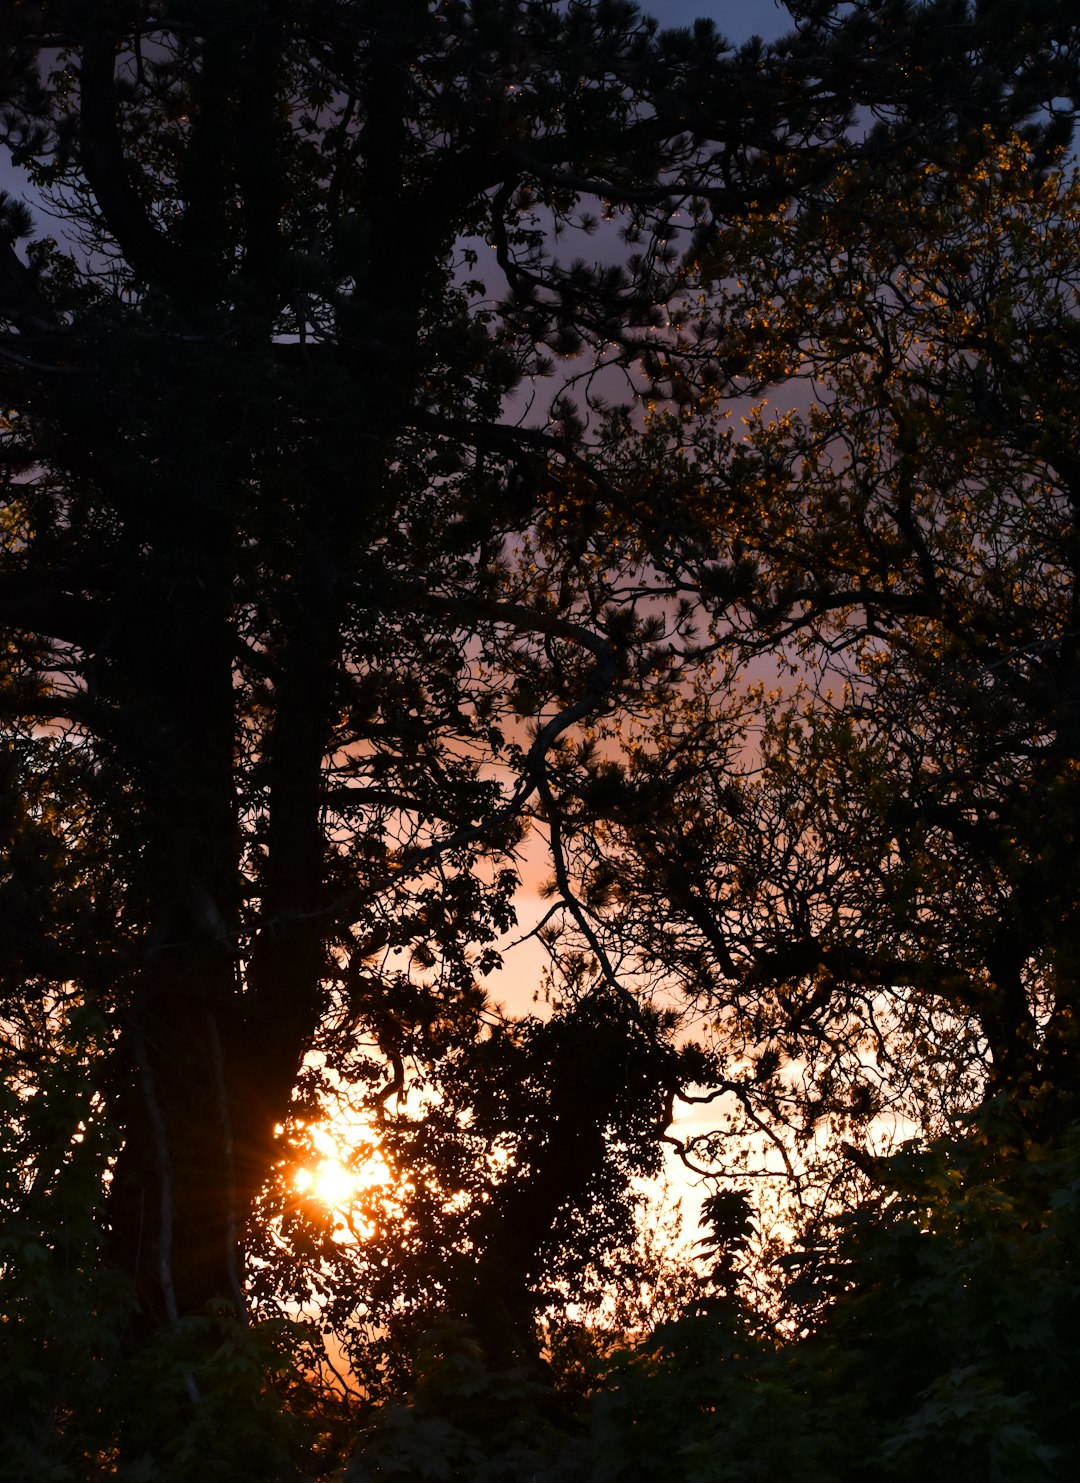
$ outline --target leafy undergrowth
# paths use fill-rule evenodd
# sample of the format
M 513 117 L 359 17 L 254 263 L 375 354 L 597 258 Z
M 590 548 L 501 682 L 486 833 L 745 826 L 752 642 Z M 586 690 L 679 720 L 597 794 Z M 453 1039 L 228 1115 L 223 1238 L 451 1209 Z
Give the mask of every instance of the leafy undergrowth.
M 754 1483 L 790 1476 L 805 1483 L 922 1478 L 1007 1483 L 1072 1478 L 1079 1458 L 1075 1374 L 1080 1352 L 1080 1146 L 1074 1133 L 1055 1146 L 989 1143 L 984 1131 L 965 1143 L 906 1149 L 881 1164 L 876 1199 L 839 1223 L 829 1250 L 806 1251 L 790 1287 L 790 1304 L 808 1317 L 801 1337 L 784 1344 L 732 1294 L 724 1250 L 684 1316 L 657 1329 L 645 1343 L 596 1364 L 593 1388 L 568 1411 L 557 1394 L 523 1371 L 494 1374 L 461 1330 L 429 1335 L 412 1399 L 384 1407 L 365 1428 L 346 1476 L 350 1483 L 475 1479 L 487 1483 L 656 1483 Z
M 756 1483 L 783 1477 L 825 1483 L 938 1478 L 983 1483 L 1037 1483 L 1076 1476 L 1080 1413 L 1074 1378 L 1080 1353 L 1080 1139 L 1074 1132 L 1050 1145 L 987 1135 L 985 1128 L 965 1142 L 908 1148 L 881 1164 L 875 1198 L 840 1221 L 829 1244 L 797 1253 L 787 1304 L 803 1325 L 800 1338 L 778 1341 L 775 1327 L 742 1303 L 735 1278 L 743 1209 L 735 1197 L 712 1206 L 711 1266 L 684 1312 L 635 1346 L 604 1354 L 602 1348 L 563 1340 L 563 1382 L 557 1343 L 547 1364 L 495 1370 L 463 1324 L 430 1330 L 416 1348 L 412 1393 L 368 1408 L 331 1404 L 310 1380 L 311 1334 L 298 1325 L 268 1324 L 248 1330 L 227 1310 L 186 1322 L 131 1358 L 114 1332 L 107 1343 L 94 1314 L 118 1309 L 104 1274 L 74 1282 L 30 1248 L 4 1252 L 24 1269 L 23 1309 L 5 1313 L 2 1379 L 6 1401 L 4 1478 L 79 1483 L 113 1477 L 135 1483 L 249 1478 L 274 1483 L 324 1477 L 342 1483 Z M 30 1342 L 45 1327 L 55 1336 L 46 1346 Z

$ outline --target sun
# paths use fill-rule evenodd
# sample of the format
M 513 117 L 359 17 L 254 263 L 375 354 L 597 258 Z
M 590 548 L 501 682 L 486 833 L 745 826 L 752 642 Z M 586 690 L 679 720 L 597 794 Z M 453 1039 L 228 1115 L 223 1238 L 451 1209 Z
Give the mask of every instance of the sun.
M 291 1183 L 297 1192 L 318 1201 L 329 1209 L 340 1212 L 347 1212 L 363 1191 L 392 1183 L 392 1175 L 369 1125 L 340 1117 L 308 1127 L 307 1138 L 316 1157 L 295 1169 Z
M 295 1171 L 294 1186 L 300 1192 L 310 1195 L 331 1208 L 351 1205 L 361 1185 L 357 1175 L 335 1158 L 326 1158 L 313 1168 L 304 1167 Z

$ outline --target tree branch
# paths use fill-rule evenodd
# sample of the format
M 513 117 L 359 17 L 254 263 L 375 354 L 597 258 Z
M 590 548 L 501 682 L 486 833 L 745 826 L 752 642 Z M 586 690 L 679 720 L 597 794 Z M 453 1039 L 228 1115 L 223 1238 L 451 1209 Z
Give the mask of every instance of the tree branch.
M 125 157 L 117 122 L 117 94 L 115 82 L 115 38 L 99 24 L 92 26 L 83 42 L 80 73 L 80 163 L 101 211 L 107 229 L 136 273 L 146 281 L 175 284 L 182 277 L 180 256 L 154 224 L 133 179 L 132 168 Z

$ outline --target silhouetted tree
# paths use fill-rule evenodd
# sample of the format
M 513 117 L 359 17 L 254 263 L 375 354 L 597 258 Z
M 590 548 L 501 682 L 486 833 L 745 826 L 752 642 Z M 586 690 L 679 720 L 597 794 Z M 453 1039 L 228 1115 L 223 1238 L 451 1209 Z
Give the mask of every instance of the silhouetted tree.
M 557 890 L 583 922 L 566 870 L 556 755 L 573 729 L 665 691 L 699 658 L 691 612 L 657 618 L 654 602 L 680 590 L 664 578 L 665 530 L 644 526 L 649 573 L 626 587 L 626 541 L 639 522 L 581 441 L 601 368 L 682 403 L 709 382 L 718 396 L 745 389 L 719 319 L 692 309 L 693 260 L 721 229 L 819 189 L 843 166 L 893 151 L 899 167 L 1013 124 L 1071 88 L 1075 28 L 1057 5 L 1017 27 L 954 4 L 796 7 L 801 27 L 787 42 L 731 49 L 709 23 L 665 34 L 626 3 L 227 0 L 178 2 L 8 4 L 0 70 L 5 148 L 58 226 L 36 239 L 18 202 L 0 207 L 0 378 L 5 492 L 0 612 L 7 630 L 7 768 L 28 801 L 10 808 L 3 871 L 18 948 L 5 993 L 16 1187 L 7 1210 L 47 1197 L 69 1163 L 95 1151 L 101 1258 L 132 1284 L 131 1333 L 169 1333 L 222 1298 L 244 1311 L 243 1233 L 311 1048 L 336 1049 L 343 1068 L 360 1033 L 393 1065 L 396 1039 L 477 1011 L 496 936 L 512 921 L 515 844 L 531 810 L 550 830 Z M 561 244 L 595 225 L 590 210 L 639 246 L 582 262 Z M 544 1203 L 538 1150 L 533 1188 L 506 1192 L 499 1210 L 512 1270 L 516 1200 Z M 198 1348 L 177 1369 L 191 1400 L 200 1396 Z M 60 1123 L 41 1141 L 34 1116 L 44 1094 Z M 584 379 L 554 373 L 552 359 L 581 355 Z M 63 1072 L 79 1082 L 69 1099 L 53 1089 Z M 851 133 L 860 105 L 879 122 Z

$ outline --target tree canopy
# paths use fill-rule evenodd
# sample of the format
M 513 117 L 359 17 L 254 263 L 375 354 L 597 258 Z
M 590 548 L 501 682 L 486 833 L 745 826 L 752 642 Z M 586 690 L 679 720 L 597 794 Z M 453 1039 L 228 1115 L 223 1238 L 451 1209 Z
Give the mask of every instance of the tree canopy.
M 784 1443 L 761 1444 L 756 1395 L 769 1394 L 821 1476 L 858 1478 L 870 1400 L 835 1388 L 891 1312 L 882 1273 L 911 1260 L 967 1292 L 929 1400 L 877 1351 L 891 1418 L 874 1477 L 923 1460 L 973 1389 L 970 1464 L 1053 1477 L 1069 1433 L 1009 1384 L 979 1297 L 1019 1243 L 1053 1287 L 1073 1242 L 1075 620 L 1077 191 L 1067 168 L 1080 34 L 1065 5 L 793 4 L 790 36 L 732 47 L 710 22 L 667 32 L 622 0 L 183 0 L 7 4 L 0 58 L 0 137 L 26 191 L 0 195 L 0 468 L 2 475 L 0 845 L 4 1371 L 14 1402 L 13 1477 L 287 1477 L 339 1465 L 361 1423 L 351 1477 L 666 1477 L 670 1388 L 679 1394 L 680 1478 L 776 1476 Z M 684 1156 L 712 1173 L 710 1276 L 676 1270 L 638 1219 L 680 1103 L 698 1098 L 723 1114 Z M 384 1161 L 352 1243 L 294 1185 L 295 1161 L 335 1098 L 364 1118 L 354 1158 Z M 547 855 L 544 1012 L 509 1014 L 486 988 L 516 923 L 525 850 Z M 759 1137 L 781 1158 L 792 1227 L 782 1270 L 758 1242 L 758 1307 L 738 1279 L 756 1231 L 740 1175 Z M 313 1299 L 345 1344 L 362 1399 L 329 1407 L 297 1308 Z M 878 1137 L 887 1110 L 923 1143 L 889 1165 Z M 619 1319 L 636 1304 L 643 1347 L 611 1360 Z M 372 1407 L 411 1388 L 412 1408 Z

